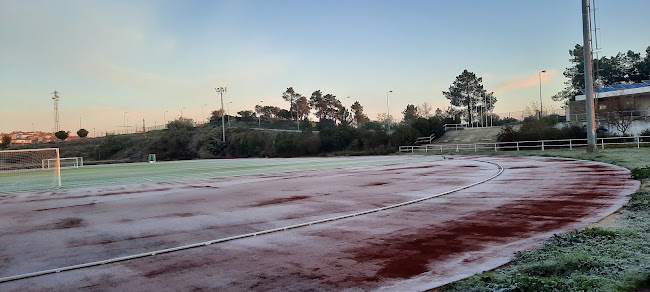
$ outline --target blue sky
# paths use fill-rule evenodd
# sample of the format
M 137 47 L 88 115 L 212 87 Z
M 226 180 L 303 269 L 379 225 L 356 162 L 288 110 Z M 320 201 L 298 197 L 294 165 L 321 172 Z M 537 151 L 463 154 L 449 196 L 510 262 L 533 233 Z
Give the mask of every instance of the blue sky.
M 51 131 L 53 127 L 51 91 L 61 91 L 60 112 L 62 129 L 76 131 L 81 126 L 92 131 L 116 130 L 123 125 L 125 115 L 129 125 L 141 125 L 144 118 L 148 126 L 183 115 L 198 120 L 220 106 L 214 87 L 225 86 L 229 89 L 224 96 L 231 113 L 252 108 L 263 99 L 265 105 L 287 106 L 280 96 L 289 85 L 308 97 L 315 89 L 334 94 L 347 105 L 358 100 L 372 119 L 386 110 L 386 91 L 394 90 L 390 97 L 391 114 L 398 117 L 407 104 L 429 103 L 435 108 L 449 105 L 442 93 L 465 68 L 483 77 L 486 89 L 497 96 L 496 113 L 520 112 L 533 101 L 539 101 L 538 71 L 548 70 L 543 76 L 543 103 L 560 107 L 549 98 L 563 88 L 563 70 L 570 65 L 568 52 L 576 43 L 582 43 L 581 1 L 554 0 L 538 1 L 505 0 L 493 1 L 464 0 L 394 1 L 364 0 L 330 1 L 65 1 L 28 1 L 0 0 L 0 97 L 0 132 L 31 129 Z M 650 42 L 648 36 L 650 0 L 598 0 L 599 38 L 603 54 L 607 56 L 629 50 L 643 53 Z

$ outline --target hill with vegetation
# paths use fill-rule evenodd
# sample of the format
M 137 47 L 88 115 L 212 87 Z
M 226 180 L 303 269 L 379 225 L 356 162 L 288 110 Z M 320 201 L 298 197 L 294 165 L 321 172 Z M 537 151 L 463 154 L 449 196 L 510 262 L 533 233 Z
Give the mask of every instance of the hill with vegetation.
M 148 154 L 156 154 L 157 160 L 175 160 L 252 157 L 285 157 L 335 155 L 377 155 L 394 153 L 400 145 L 412 145 L 419 136 L 427 136 L 433 133 L 443 133 L 443 119 L 433 117 L 428 119 L 418 118 L 409 123 L 402 124 L 389 133 L 379 124 L 369 122 L 364 127 L 356 128 L 348 124 L 316 123 L 315 129 L 309 121 L 301 124 L 301 130 L 264 129 L 239 127 L 225 128 L 226 140 L 222 139 L 222 128 L 215 122 L 195 127 L 191 120 L 181 119 L 168 123 L 168 129 L 133 134 L 109 135 L 103 137 L 25 145 L 11 149 L 48 148 L 60 148 L 61 157 L 83 157 L 86 164 L 107 163 L 138 162 L 146 161 Z

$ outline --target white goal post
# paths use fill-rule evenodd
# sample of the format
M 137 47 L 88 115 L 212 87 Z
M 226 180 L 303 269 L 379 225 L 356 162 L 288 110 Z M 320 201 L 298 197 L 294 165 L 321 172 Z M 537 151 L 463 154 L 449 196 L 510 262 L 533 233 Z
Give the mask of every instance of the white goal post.
M 41 190 L 61 187 L 61 165 L 58 148 L 47 148 L 43 149 L 5 150 L 0 152 L 0 193 L 4 193 L 31 190 Z M 49 167 L 44 168 L 44 161 L 49 161 Z
M 55 158 L 43 159 L 42 162 L 42 169 L 44 170 L 54 168 L 56 165 L 58 159 L 60 167 L 61 168 L 75 168 L 82 167 L 83 165 L 83 157 L 66 157 L 64 158 L 58 158 L 60 159 Z

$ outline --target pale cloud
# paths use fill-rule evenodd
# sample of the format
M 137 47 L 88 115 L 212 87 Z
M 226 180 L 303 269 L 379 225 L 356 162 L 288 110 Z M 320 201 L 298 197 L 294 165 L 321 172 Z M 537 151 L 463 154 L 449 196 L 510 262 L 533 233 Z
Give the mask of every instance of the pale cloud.
M 493 90 L 496 95 L 503 94 L 508 92 L 532 87 L 539 86 L 540 82 L 538 72 L 533 75 L 523 76 L 516 77 L 505 81 L 500 84 Z M 545 73 L 541 73 L 541 82 L 544 83 L 554 79 L 557 71 L 550 70 Z
M 489 73 L 486 72 L 486 73 L 481 74 L 477 77 L 482 77 L 484 81 L 489 80 L 491 80 L 493 78 L 493 74 Z

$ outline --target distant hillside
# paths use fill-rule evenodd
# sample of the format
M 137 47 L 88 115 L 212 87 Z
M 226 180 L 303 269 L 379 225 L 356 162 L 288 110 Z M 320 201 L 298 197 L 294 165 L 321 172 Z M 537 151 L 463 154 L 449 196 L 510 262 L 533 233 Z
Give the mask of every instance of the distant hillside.
M 146 133 L 119 135 L 110 135 L 105 137 L 89 138 L 23 145 L 25 146 L 10 148 L 14 149 L 56 148 L 60 148 L 60 157 L 83 157 L 86 164 L 101 163 L 130 162 L 138 162 L 145 161 L 151 145 L 161 137 L 163 131 L 152 131 Z
M 234 128 L 226 129 L 226 142 L 222 142 L 222 128 L 210 125 L 195 127 L 181 122 L 176 124 L 170 123 L 170 129 L 149 131 L 145 133 L 118 135 L 110 135 L 103 137 L 33 144 L 8 148 L 13 149 L 59 148 L 61 157 L 84 157 L 84 164 L 103 164 L 108 163 L 145 162 L 149 153 L 156 154 L 157 160 L 175 160 L 248 157 L 288 157 L 330 155 L 374 155 L 387 154 L 396 152 L 396 147 L 390 145 L 388 134 L 382 130 L 364 130 L 346 126 L 339 126 L 323 129 L 318 133 L 281 130 Z M 398 146 L 402 141 L 392 142 Z

